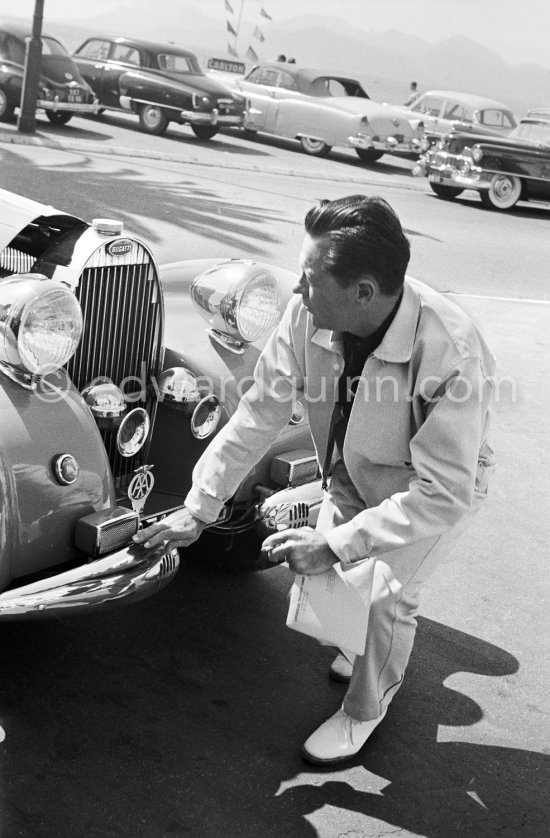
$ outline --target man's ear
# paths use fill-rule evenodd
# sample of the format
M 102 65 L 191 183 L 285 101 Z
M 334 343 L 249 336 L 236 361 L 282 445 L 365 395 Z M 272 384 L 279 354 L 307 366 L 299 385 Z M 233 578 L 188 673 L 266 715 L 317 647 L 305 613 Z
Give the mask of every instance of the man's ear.
M 374 278 L 368 275 L 359 278 L 356 285 L 356 299 L 358 303 L 371 303 L 379 291 L 378 284 Z

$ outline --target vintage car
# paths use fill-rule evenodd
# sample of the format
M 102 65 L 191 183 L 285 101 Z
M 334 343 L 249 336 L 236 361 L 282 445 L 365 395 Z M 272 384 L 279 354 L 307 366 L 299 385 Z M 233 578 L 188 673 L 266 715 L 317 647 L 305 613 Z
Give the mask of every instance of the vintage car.
M 199 139 L 211 139 L 222 127 L 242 125 L 245 106 L 244 97 L 233 93 L 218 81 L 203 72 L 196 56 L 192 53 L 175 45 L 111 36 L 96 36 L 87 39 L 77 50 L 73 57 L 82 74 L 98 96 L 102 109 L 121 109 L 138 114 L 142 131 L 162 136 L 170 122 L 189 125 Z
M 286 270 L 246 259 L 212 259 L 157 265 L 147 244 L 124 232 L 122 222 L 99 217 L 90 223 L 0 189 L 0 561 L 0 620 L 20 619 L 89 611 L 152 595 L 173 579 L 181 556 L 130 546 L 138 528 L 182 506 L 191 482 L 191 470 L 210 439 L 227 420 L 248 386 L 257 358 L 292 292 L 296 277 Z M 255 566 L 262 538 L 277 529 L 315 523 L 321 495 L 318 470 L 307 419 L 307 404 L 291 401 L 287 426 L 242 484 L 214 526 L 203 533 L 197 547 L 230 569 L 233 556 Z
M 37 107 L 44 110 L 49 120 L 55 124 L 67 124 L 74 114 L 98 113 L 98 102 L 91 88 L 83 78 L 69 54 L 58 40 L 44 34 L 41 39 L 42 44 L 41 67 Z M 9 121 L 13 118 L 15 109 L 20 106 L 23 84 L 27 39 L 31 37 L 31 31 L 27 27 L 14 24 L 0 24 L 0 121 Z
M 420 158 L 412 174 L 427 175 L 431 188 L 440 198 L 452 200 L 466 189 L 474 189 L 479 193 L 482 204 L 490 209 L 509 210 L 520 200 L 550 200 L 550 109 L 537 109 L 531 111 L 507 137 L 481 137 L 477 134 L 454 132 L 443 138 Z
M 392 105 L 414 122 L 417 118 L 423 123 L 426 136 L 432 140 L 437 139 L 453 130 L 459 130 L 485 134 L 506 135 L 516 127 L 517 121 L 513 112 L 508 106 L 498 101 L 468 93 L 440 90 L 432 90 L 421 94 L 410 107 Z
M 326 71 L 304 68 L 294 64 L 279 62 L 267 62 L 252 69 L 244 79 L 235 79 L 234 89 L 248 98 L 249 105 L 244 122 L 244 130 L 250 135 L 261 132 L 300 141 L 303 152 L 323 158 L 329 154 L 333 146 L 354 148 L 360 159 L 368 164 L 376 161 L 385 153 L 414 153 L 419 151 L 423 133 L 421 124 L 412 128 L 407 118 L 386 106 L 373 102 L 358 81 L 340 74 L 332 74 Z

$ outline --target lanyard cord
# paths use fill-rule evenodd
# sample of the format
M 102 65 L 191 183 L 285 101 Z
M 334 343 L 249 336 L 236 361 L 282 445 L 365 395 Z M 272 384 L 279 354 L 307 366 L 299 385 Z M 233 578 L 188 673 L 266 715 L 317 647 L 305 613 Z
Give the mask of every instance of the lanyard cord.
M 327 443 L 327 447 L 322 470 L 322 490 L 326 490 L 328 486 L 328 480 L 335 442 L 335 430 L 338 423 L 342 416 L 342 406 L 340 403 L 336 402 L 334 406 L 329 428 L 329 433 Z

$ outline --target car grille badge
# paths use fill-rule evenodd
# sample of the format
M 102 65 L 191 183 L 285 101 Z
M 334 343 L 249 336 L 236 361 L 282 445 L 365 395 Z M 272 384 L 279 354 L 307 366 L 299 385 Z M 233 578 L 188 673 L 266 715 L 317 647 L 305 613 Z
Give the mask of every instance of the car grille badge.
M 392 124 L 396 127 L 399 127 L 400 123 L 400 121 L 396 118 L 392 118 L 391 120 Z
M 135 470 L 135 474 L 130 483 L 128 489 L 128 496 L 132 505 L 133 510 L 141 514 L 145 506 L 146 501 L 152 490 L 154 485 L 154 477 L 152 473 L 153 466 L 144 465 Z

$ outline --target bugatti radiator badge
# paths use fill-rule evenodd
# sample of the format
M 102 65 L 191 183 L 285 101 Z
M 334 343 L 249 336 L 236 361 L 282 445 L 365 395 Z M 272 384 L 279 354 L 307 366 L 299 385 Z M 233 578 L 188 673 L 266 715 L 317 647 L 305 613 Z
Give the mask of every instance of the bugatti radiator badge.
M 153 466 L 144 465 L 135 470 L 135 474 L 130 483 L 128 489 L 128 496 L 131 502 L 133 510 L 141 514 L 143 511 L 145 503 L 153 488 L 154 484 L 154 477 L 152 473 Z

